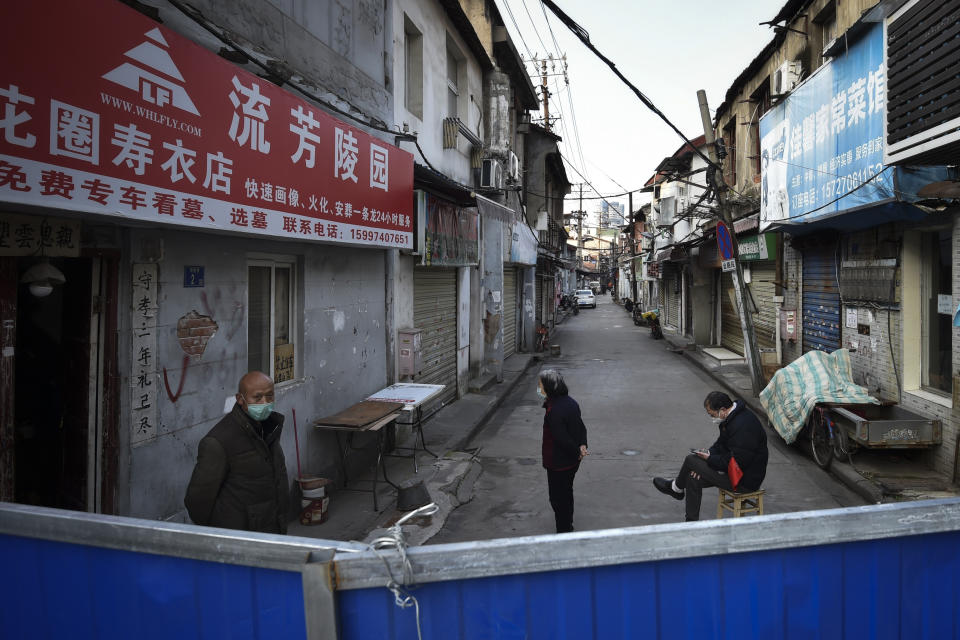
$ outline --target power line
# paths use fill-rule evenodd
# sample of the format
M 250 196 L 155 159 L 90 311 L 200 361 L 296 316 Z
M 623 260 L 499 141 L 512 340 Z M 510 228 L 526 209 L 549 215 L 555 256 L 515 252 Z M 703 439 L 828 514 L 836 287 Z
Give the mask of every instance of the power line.
M 388 128 L 384 122 L 362 113 L 363 118 L 338 107 L 306 90 L 297 83 L 286 79 L 277 86 L 288 85 L 308 99 L 337 114 L 345 117 L 367 128 L 387 133 L 410 140 L 416 140 L 416 136 Z M 235 42 L 209 25 L 204 18 L 179 0 L 167 0 L 167 2 L 187 17 L 233 50 L 243 55 L 246 60 L 259 67 L 271 77 L 276 76 L 273 70 Z
M 706 161 L 709 166 L 720 167 L 693 145 L 691 141 L 670 121 L 664 113 L 657 108 L 651 100 L 625 77 L 611 60 L 604 55 L 590 42 L 589 33 L 565 13 L 551 0 L 541 0 L 576 37 L 590 50 L 606 64 L 622 82 L 627 85 L 646 107 L 659 117 L 685 141 L 692 148 L 694 152 Z
M 511 8 L 509 4 L 509 0 L 500 0 L 506 9 L 508 14 L 527 53 L 529 58 L 533 59 L 533 52 L 527 44 L 519 27 Z
M 550 39 L 553 40 L 553 46 L 556 47 L 557 54 L 563 61 L 564 66 L 563 73 L 563 78 L 567 88 L 567 102 L 570 106 L 570 114 L 574 137 L 576 138 L 577 148 L 580 159 L 580 165 L 586 170 L 587 166 L 587 162 L 583 155 L 583 146 L 580 141 L 580 128 L 577 123 L 577 113 L 573 106 L 573 91 L 570 87 L 570 77 L 567 72 L 567 63 L 565 58 L 561 54 L 560 45 L 557 41 L 557 36 L 553 31 L 553 27 L 550 23 L 550 17 L 547 13 L 546 9 L 541 1 L 539 10 L 543 12 L 543 19 L 547 24 L 547 28 L 550 32 Z

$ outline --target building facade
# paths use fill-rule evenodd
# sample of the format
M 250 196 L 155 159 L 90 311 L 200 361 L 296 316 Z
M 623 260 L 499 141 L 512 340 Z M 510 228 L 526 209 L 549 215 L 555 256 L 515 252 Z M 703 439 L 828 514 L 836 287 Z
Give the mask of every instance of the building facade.
M 6 21 L 4 45 L 10 64 L 0 80 L 4 135 L 0 143 L 0 297 L 4 375 L 0 384 L 0 499 L 156 519 L 184 520 L 182 501 L 201 437 L 231 408 L 239 379 L 249 369 L 260 369 L 275 378 L 278 410 L 288 417 L 282 439 L 293 494 L 298 446 L 302 469 L 336 478 L 339 454 L 334 435 L 311 428 L 313 420 L 339 411 L 400 379 L 396 354 L 398 329 L 421 329 L 425 367 L 407 379 L 445 384 L 444 404 L 467 392 L 472 360 L 492 371 L 522 342 L 517 330 L 524 304 L 515 264 L 533 273 L 537 245 L 518 212 L 523 194 L 508 199 L 505 182 L 483 182 L 482 170 L 497 138 L 512 153 L 519 114 L 536 102 L 521 64 L 506 57 L 512 47 L 491 13 L 475 24 L 472 4 L 432 0 L 398 3 L 269 1 L 173 3 L 100 0 L 83 6 L 19 7 Z M 512 98 L 499 130 L 491 134 L 491 97 L 498 78 Z M 78 55 L 55 61 L 36 48 L 51 38 Z M 113 28 L 93 46 L 76 39 L 106 23 Z M 370 465 L 369 450 L 347 456 L 347 467 Z M 504 264 L 511 265 L 514 296 L 505 295 Z M 497 328 L 475 335 L 474 330 L 492 314 Z M 522 186 L 519 163 L 510 182 Z M 515 322 L 503 322 L 507 303 Z

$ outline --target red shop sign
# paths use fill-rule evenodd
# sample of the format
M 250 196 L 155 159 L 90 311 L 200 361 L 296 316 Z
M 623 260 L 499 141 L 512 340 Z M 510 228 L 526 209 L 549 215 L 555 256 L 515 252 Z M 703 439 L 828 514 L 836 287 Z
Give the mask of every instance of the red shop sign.
M 56 1 L 6 3 L 0 30 L 0 58 L 6 61 L 0 72 L 0 201 L 185 226 L 354 245 L 412 248 L 413 155 L 336 119 L 269 82 L 235 66 L 114 0 Z

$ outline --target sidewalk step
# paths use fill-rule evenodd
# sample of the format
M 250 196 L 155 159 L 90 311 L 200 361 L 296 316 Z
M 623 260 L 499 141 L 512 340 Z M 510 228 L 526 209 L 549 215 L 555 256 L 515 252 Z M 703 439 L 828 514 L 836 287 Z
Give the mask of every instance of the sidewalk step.
M 491 372 L 471 379 L 468 384 L 468 390 L 473 393 L 480 393 L 490 388 L 496 381 L 496 374 Z
M 745 364 L 745 358 L 723 347 L 707 347 L 697 346 L 698 351 L 706 357 L 713 363 L 720 367 L 727 365 Z

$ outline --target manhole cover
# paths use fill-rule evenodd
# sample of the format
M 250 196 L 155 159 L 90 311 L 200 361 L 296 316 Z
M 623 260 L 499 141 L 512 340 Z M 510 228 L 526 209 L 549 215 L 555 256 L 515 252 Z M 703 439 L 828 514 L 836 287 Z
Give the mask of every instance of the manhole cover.
M 639 454 L 639 451 L 635 450 L 633 450 L 627 449 L 629 450 L 624 450 L 623 449 L 622 454 L 628 456 L 634 456 Z

